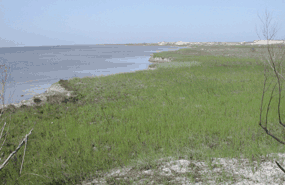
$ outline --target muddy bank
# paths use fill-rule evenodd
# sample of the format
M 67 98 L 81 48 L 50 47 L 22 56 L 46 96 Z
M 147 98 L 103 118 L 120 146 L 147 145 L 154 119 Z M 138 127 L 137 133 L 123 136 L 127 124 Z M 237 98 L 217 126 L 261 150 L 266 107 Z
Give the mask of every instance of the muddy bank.
M 63 95 L 68 97 L 73 96 L 73 91 L 68 91 L 64 88 L 57 82 L 57 83 L 52 84 L 44 93 L 40 94 L 38 94 L 34 96 L 28 100 L 23 100 L 19 103 L 6 104 L 4 105 L 4 109 L 8 107 L 20 108 L 22 106 L 33 106 L 35 105 L 40 106 L 44 105 L 47 101 L 47 99 L 49 96 L 58 95 Z M 3 108 L 3 104 L 1 104 L 0 107 L 1 110 Z
M 174 58 L 164 58 L 158 57 L 154 58 L 153 55 L 154 54 L 149 55 L 151 56 L 149 60 L 149 62 L 154 63 L 154 64 L 157 63 L 171 62 L 173 59 Z
M 160 64 L 158 63 L 163 63 L 170 62 L 175 58 L 167 58 L 155 57 L 154 59 L 153 54 L 149 55 L 151 56 L 149 60 L 149 62 L 153 63 L 150 65 L 149 65 L 148 69 L 156 69 L 156 66 Z

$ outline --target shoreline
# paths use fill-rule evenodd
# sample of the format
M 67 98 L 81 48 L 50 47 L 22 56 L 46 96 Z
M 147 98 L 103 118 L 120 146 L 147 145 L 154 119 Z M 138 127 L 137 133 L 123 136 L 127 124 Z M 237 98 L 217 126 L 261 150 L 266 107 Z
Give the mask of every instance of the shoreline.
M 4 110 L 10 107 L 16 108 L 20 108 L 22 106 L 40 106 L 44 105 L 47 101 L 47 97 L 55 95 L 63 95 L 66 97 L 77 96 L 72 94 L 73 92 L 74 91 L 69 91 L 67 90 L 58 83 L 60 82 L 55 82 L 57 83 L 52 84 L 45 92 L 35 95 L 31 98 L 27 100 L 23 100 L 18 103 L 4 104 Z M 118 73 L 106 75 L 94 76 L 87 76 L 82 78 L 90 78 L 103 77 L 111 75 L 115 75 L 125 73 L 133 73 L 138 71 L 147 70 L 153 70 L 157 69 L 156 65 L 160 64 L 158 63 L 171 62 L 172 60 L 173 59 L 165 58 L 153 58 L 153 54 L 150 54 L 150 59 L 148 60 L 151 64 L 149 65 L 147 69 L 138 70 L 127 72 Z M 3 109 L 3 105 L 1 102 L 0 109 Z M 150 67 L 151 65 L 155 65 L 154 67 Z M 73 78 L 71 78 L 67 80 L 71 80 Z M 36 99 L 37 103 L 35 101 Z M 0 115 L 1 117 L 1 113 Z
M 19 108 L 24 105 L 25 106 L 33 106 L 38 105 L 36 106 L 41 106 L 45 104 L 47 100 L 47 97 L 54 95 L 57 95 L 62 94 L 68 97 L 73 96 L 72 93 L 73 93 L 72 91 L 68 91 L 64 88 L 57 82 L 53 84 L 43 93 L 37 94 L 28 100 L 23 100 L 18 103 L 4 104 L 4 110 L 7 108 L 11 107 L 15 108 Z M 1 104 L 0 107 L 0 109 L 3 109 L 3 104 Z M 0 115 L 1 117 L 1 113 Z
M 71 96 L 72 91 L 68 91 L 61 86 L 57 81 L 56 83 L 52 84 L 45 92 L 38 94 L 34 95 L 33 97 L 28 100 L 23 100 L 18 103 L 4 104 L 4 109 L 8 107 L 9 106 L 14 106 L 14 108 L 20 108 L 22 105 L 27 106 L 33 106 L 35 105 L 40 106 L 44 105 L 47 100 L 47 97 L 57 94 L 63 94 L 67 97 Z M 105 75 L 93 76 L 87 76 L 82 78 L 86 78 L 102 77 L 106 76 L 119 74 L 126 73 L 133 73 L 137 71 L 148 70 L 155 70 L 160 63 L 170 62 L 174 59 L 172 58 L 164 58 L 158 57 L 154 58 L 152 53 L 151 55 L 150 53 L 150 59 L 148 60 L 151 64 L 149 65 L 147 69 L 138 70 L 118 73 Z M 227 42 L 222 42 L 219 44 L 216 42 L 191 42 L 191 44 L 190 45 L 186 45 L 186 47 L 190 47 L 194 45 L 208 46 L 211 45 L 223 45 Z M 97 44 L 100 45 L 123 45 L 140 46 L 145 44 Z M 152 44 L 146 44 L 145 46 L 155 45 L 156 46 L 171 46 L 178 47 L 180 46 L 170 44 L 162 45 L 160 45 L 156 43 Z M 3 109 L 3 105 L 1 102 L 0 107 L 0 109 Z M 236 45 L 249 45 L 247 44 L 237 44 L 236 42 Z M 37 99 L 37 103 L 34 102 L 34 99 Z M 266 45 L 266 43 L 262 43 L 262 45 Z M 232 41 L 230 45 L 233 43 Z M 67 79 L 69 80 L 73 79 L 71 78 L 72 79 Z
M 235 45 L 242 45 L 246 46 L 255 45 L 265 45 L 267 44 L 267 40 L 256 40 L 252 41 L 232 42 L 219 42 L 215 41 L 211 42 L 184 42 L 180 41 L 176 42 L 163 42 L 165 41 L 154 43 L 135 43 L 115 44 L 82 44 L 62 45 L 53 45 L 33 46 L 20 46 L 4 47 L 0 47 L 1 48 L 5 48 L 24 47 L 45 47 L 64 46 L 76 46 L 95 45 L 116 45 L 135 46 L 168 46 L 177 47 L 181 46 L 188 47 L 195 46 L 199 46 L 222 45 L 226 46 Z M 269 44 L 285 44 L 285 40 L 268 40 L 269 42 Z

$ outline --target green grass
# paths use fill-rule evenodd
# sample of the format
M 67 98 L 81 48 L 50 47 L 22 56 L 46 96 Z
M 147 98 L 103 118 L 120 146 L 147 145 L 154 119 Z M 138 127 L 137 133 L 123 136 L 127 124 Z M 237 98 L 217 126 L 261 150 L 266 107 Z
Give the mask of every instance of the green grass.
M 9 110 L 1 117 L 3 126 L 4 121 L 10 124 L 9 132 L 0 157 L 4 160 L 14 150 L 25 135 L 33 126 L 34 129 L 28 140 L 23 167 L 21 176 L 19 172 L 23 155 L 23 146 L 0 173 L 0 179 L 7 184 L 76 184 L 88 177 L 96 176 L 97 172 L 105 172 L 113 168 L 126 166 L 137 163 L 139 159 L 149 158 L 150 161 L 171 156 L 179 158 L 207 161 L 214 157 L 221 157 L 238 158 L 242 156 L 251 160 L 260 161 L 260 156 L 272 153 L 283 152 L 285 148 L 269 136 L 258 126 L 259 118 L 259 111 L 263 85 L 263 67 L 261 62 L 254 58 L 248 48 L 230 46 L 220 47 L 207 47 L 213 49 L 225 48 L 225 53 L 218 51 L 214 54 L 209 51 L 201 51 L 198 47 L 194 49 L 182 49 L 175 51 L 156 53 L 155 57 L 170 57 L 174 58 L 172 63 L 155 64 L 159 69 L 119 74 L 102 77 L 75 78 L 68 80 L 62 80 L 58 82 L 67 89 L 74 91 L 77 97 L 73 98 L 52 97 L 45 105 L 41 107 L 25 107 Z M 285 139 L 277 122 L 276 95 L 268 118 L 273 123 L 270 128 L 281 138 Z M 235 51 L 235 56 L 225 56 L 228 48 Z M 146 163 L 142 168 L 147 169 L 152 167 Z M 116 181 L 109 180 L 110 185 Z M 281 111 L 285 106 L 281 103 Z M 265 101 L 270 99 L 266 96 Z

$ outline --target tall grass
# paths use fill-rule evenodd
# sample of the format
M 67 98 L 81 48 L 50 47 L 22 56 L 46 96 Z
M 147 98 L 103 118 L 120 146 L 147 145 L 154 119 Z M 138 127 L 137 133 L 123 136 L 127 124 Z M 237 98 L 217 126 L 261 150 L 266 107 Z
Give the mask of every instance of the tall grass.
M 69 99 L 56 103 L 47 103 L 43 106 L 25 107 L 8 111 L 0 118 L 11 123 L 8 137 L 2 152 L 3 157 L 15 148 L 23 135 L 35 124 L 33 133 L 30 137 L 25 156 L 25 161 L 21 175 L 19 175 L 22 153 L 17 153 L 10 163 L 0 173 L 3 184 L 62 184 L 66 183 L 75 184 L 87 178 L 116 167 L 121 167 L 137 163 L 139 159 L 148 158 L 155 159 L 172 156 L 179 158 L 211 161 L 213 157 L 247 158 L 251 161 L 260 161 L 262 155 L 284 151 L 285 147 L 281 146 L 268 136 L 258 127 L 260 99 L 262 94 L 263 74 L 263 67 L 258 60 L 250 57 L 250 50 L 243 51 L 244 56 L 234 57 L 212 55 L 205 51 L 199 53 L 199 48 L 157 53 L 154 57 L 174 57 L 173 63 L 198 61 L 200 65 L 185 65 L 173 67 L 160 67 L 167 64 L 158 65 L 156 70 L 149 70 L 98 77 L 75 78 L 68 80 L 61 80 L 60 84 L 68 90 L 74 91 L 77 95 L 76 99 Z M 271 128 L 280 136 L 283 131 L 277 126 Z M 272 113 L 267 117 L 273 120 L 277 117 Z M 230 47 L 235 50 L 239 48 Z

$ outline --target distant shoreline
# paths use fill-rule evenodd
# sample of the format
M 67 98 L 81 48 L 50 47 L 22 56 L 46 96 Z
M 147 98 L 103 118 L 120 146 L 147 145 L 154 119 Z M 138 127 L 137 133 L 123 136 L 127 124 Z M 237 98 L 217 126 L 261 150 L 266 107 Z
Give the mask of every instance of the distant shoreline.
M 200 45 L 201 46 L 209 45 L 207 46 L 214 45 L 222 45 L 226 46 L 235 45 L 265 45 L 267 44 L 267 40 L 253 40 L 255 41 L 247 42 L 246 41 L 240 42 L 184 42 L 180 41 L 176 42 L 164 42 L 152 43 L 135 43 L 115 44 L 83 44 L 63 45 L 58 45 L 30 46 L 22 46 L 4 47 L 0 47 L 0 49 L 3 48 L 14 48 L 21 47 L 19 48 L 26 47 L 50 47 L 69 46 L 88 46 L 107 45 L 116 45 L 135 46 L 162 46 L 181 47 L 187 47 Z M 269 44 L 284 44 L 285 42 L 282 40 L 269 40 Z

